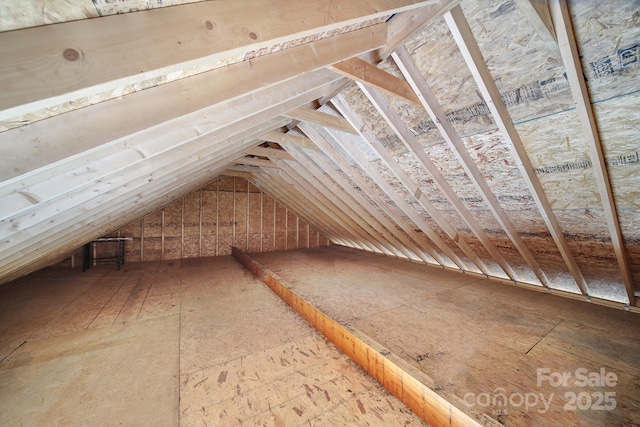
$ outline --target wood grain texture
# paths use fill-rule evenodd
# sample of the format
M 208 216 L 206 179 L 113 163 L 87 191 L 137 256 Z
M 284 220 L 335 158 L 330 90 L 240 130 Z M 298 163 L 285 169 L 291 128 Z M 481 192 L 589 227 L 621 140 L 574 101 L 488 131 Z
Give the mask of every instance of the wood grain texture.
M 361 338 L 362 334 L 353 328 L 338 323 L 295 293 L 285 281 L 238 249 L 233 247 L 233 256 L 246 268 L 258 277 L 282 299 L 348 356 L 362 367 L 396 397 L 426 422 L 434 426 L 481 426 L 476 421 L 444 399 L 409 373 L 406 363 L 391 355 L 390 351 L 369 338 Z

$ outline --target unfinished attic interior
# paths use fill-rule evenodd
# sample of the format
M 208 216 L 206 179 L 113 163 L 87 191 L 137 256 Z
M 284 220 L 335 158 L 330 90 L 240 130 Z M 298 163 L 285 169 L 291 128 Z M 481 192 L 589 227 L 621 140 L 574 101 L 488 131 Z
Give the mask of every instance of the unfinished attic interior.
M 636 0 L 440 0 L 229 1 L 149 0 L 7 0 L 0 7 L 0 425 L 185 426 L 239 425 L 640 426 L 640 6 Z

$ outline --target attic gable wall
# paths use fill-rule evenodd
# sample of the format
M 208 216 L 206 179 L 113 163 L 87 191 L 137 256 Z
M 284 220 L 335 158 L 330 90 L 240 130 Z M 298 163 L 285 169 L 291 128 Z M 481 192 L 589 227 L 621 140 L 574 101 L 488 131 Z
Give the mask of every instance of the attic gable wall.
M 206 185 L 110 234 L 105 237 L 132 237 L 131 241 L 125 241 L 125 262 L 135 262 L 231 255 L 231 246 L 236 247 L 249 253 L 326 246 L 331 243 L 320 232 L 288 207 L 281 204 L 242 177 L 222 176 Z M 81 266 L 82 252 L 80 248 L 68 259 L 57 266 Z M 95 246 L 96 259 L 110 257 L 114 249 L 105 244 Z

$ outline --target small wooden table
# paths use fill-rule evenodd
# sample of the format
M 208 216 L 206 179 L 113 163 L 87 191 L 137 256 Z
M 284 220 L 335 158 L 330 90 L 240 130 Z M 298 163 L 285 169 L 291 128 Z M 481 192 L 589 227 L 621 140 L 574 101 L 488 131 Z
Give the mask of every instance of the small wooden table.
M 83 266 L 82 270 L 83 272 L 89 269 L 94 262 L 115 262 L 117 265 L 117 269 L 120 270 L 121 265 L 124 265 L 125 257 L 124 245 L 126 240 L 133 240 L 133 237 L 116 237 L 112 238 L 98 238 L 84 245 L 83 250 Z M 99 258 L 94 259 L 92 255 L 93 254 L 92 247 L 98 243 L 102 243 L 105 242 L 115 242 L 117 247 L 115 257 Z

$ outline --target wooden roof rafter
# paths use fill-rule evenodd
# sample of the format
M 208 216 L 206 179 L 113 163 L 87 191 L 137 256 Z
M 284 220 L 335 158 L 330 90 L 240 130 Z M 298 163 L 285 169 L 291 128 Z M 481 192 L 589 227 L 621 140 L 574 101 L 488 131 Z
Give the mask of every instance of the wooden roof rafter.
M 0 68 L 0 86 L 7 88 L 0 103 L 0 121 L 84 97 L 94 95 L 175 72 L 200 66 L 219 67 L 229 64 L 230 58 L 244 58 L 247 53 L 280 44 L 293 42 L 310 36 L 327 34 L 355 24 L 366 25 L 397 13 L 432 4 L 434 0 L 390 0 L 385 1 L 343 0 L 332 2 L 328 8 L 322 0 L 308 1 L 292 8 L 287 0 L 275 0 L 268 3 L 256 2 L 251 3 L 252 13 L 247 17 L 246 2 L 202 2 L 92 19 L 73 21 L 0 33 L 0 56 L 4 58 Z M 105 39 L 118 48 L 112 51 L 105 47 Z M 378 28 L 387 28 L 383 22 Z
M 463 203 L 425 151 L 385 98 L 374 90 L 364 88 L 365 93 L 369 99 L 410 152 L 412 152 L 421 163 L 426 172 L 430 174 L 436 185 L 464 222 L 472 231 L 476 237 L 483 245 L 496 263 L 500 266 L 506 275 L 513 281 L 518 281 L 516 274 L 508 263 L 470 212 Z M 385 149 L 380 143 L 377 151 Z M 403 47 L 398 51 L 405 51 Z M 488 271 L 483 272 L 489 276 Z
M 302 122 L 299 126 L 301 131 L 311 138 L 320 149 L 319 151 L 325 155 L 341 169 L 345 175 L 349 177 L 371 200 L 388 218 L 393 218 L 400 229 L 413 241 L 412 246 L 414 253 L 420 254 L 420 258 L 429 264 L 433 264 L 444 267 L 440 255 L 436 252 L 432 246 L 432 242 L 428 241 L 426 236 L 417 232 L 414 224 L 399 217 L 390 207 L 386 200 L 381 199 L 376 192 L 375 184 L 365 180 L 352 170 L 351 166 L 344 157 L 333 148 L 329 142 L 310 125 Z M 321 155 L 319 153 L 313 157 L 316 158 Z
M 395 175 L 408 191 L 434 220 L 444 232 L 485 276 L 491 274 L 486 266 L 464 239 L 442 214 L 427 198 L 410 176 L 397 164 L 389 153 L 377 139 L 373 133 L 360 119 L 342 96 L 338 95 L 331 102 L 345 118 L 351 122 L 354 127 L 358 128 L 363 139 L 381 158 L 386 167 Z M 359 86 L 367 95 L 376 108 L 382 104 L 380 93 L 358 82 Z M 384 109 L 381 113 L 385 118 L 389 117 L 390 111 Z
M 540 182 L 537 177 L 528 155 L 491 75 L 473 35 L 461 9 L 457 7 L 445 14 L 445 19 L 464 57 L 489 108 L 496 123 L 509 147 L 523 178 L 526 183 L 566 265 L 573 277 L 581 293 L 590 299 L 588 286 L 570 249 Z
M 419 247 L 433 260 L 431 263 L 435 263 L 440 266 L 445 267 L 445 261 L 441 254 L 434 250 L 433 243 L 422 231 L 417 229 L 415 225 L 409 218 L 402 220 L 391 208 L 388 202 L 377 195 L 378 186 L 374 183 L 364 179 L 358 174 L 344 157 L 344 154 L 338 152 L 326 138 L 322 135 L 312 126 L 306 123 L 299 123 L 300 130 L 314 141 L 325 155 L 332 161 L 364 191 L 371 200 L 388 216 L 394 219 L 401 229 L 416 242 L 418 242 Z M 391 203 L 396 204 L 392 199 Z M 367 173 L 363 169 L 362 173 Z M 398 210 L 402 211 L 398 206 Z
M 479 168 L 467 150 L 461 138 L 446 115 L 435 95 L 422 75 L 414 72 L 410 72 L 409 64 L 403 65 L 406 59 L 394 54 L 394 59 L 420 99 L 423 106 L 429 115 L 470 179 L 502 228 L 529 267 L 543 286 L 550 290 L 550 283 L 546 275 L 500 204 L 498 199 L 491 189 Z M 453 9 L 458 10 L 459 6 Z
M 335 177 L 328 173 L 324 173 L 319 166 L 293 147 L 290 147 L 291 153 L 294 153 L 295 162 L 287 162 L 301 175 L 306 173 L 315 178 L 316 189 L 329 197 L 333 196 L 339 198 L 348 211 L 351 211 L 361 219 L 356 222 L 363 228 L 374 238 L 379 242 L 388 244 L 388 248 L 392 250 L 397 257 L 405 257 L 409 259 L 415 259 L 416 255 L 409 252 L 409 251 L 403 243 L 396 239 L 391 230 L 387 229 L 371 211 L 366 208 L 367 204 L 353 189 L 348 187 L 339 185 L 336 181 L 339 177 Z
M 367 214 L 358 211 L 352 200 L 342 195 L 342 191 L 335 192 L 336 188 L 330 188 L 328 180 L 323 177 L 318 177 L 310 171 L 296 162 L 290 162 L 288 166 L 291 170 L 286 172 L 299 183 L 307 184 L 310 191 L 325 200 L 331 203 L 330 205 L 325 204 L 333 216 L 340 216 L 345 222 L 349 224 L 349 229 L 355 231 L 361 240 L 360 241 L 367 242 L 378 250 L 377 252 L 398 257 L 402 255 L 402 251 L 398 249 L 392 244 L 375 229 L 368 220 Z
M 628 300 L 630 305 L 636 305 L 633 280 L 622 236 L 616 205 L 600 139 L 597 123 L 593 110 L 581 63 L 568 7 L 565 0 L 550 0 L 550 11 L 567 77 L 576 106 L 578 117 L 582 126 L 589 148 L 589 155 L 591 159 L 598 188 L 602 203 L 607 224 Z
M 467 270 L 466 265 L 437 233 L 414 207 L 404 199 L 404 196 L 400 194 L 389 184 L 384 176 L 379 172 L 375 168 L 362 153 L 350 144 L 342 139 L 341 135 L 328 129 L 327 132 L 340 147 L 354 159 L 357 165 L 369 175 L 372 179 L 414 223 L 433 243 L 437 247 L 462 271 Z M 445 265 L 446 263 L 443 258 L 437 260 Z

